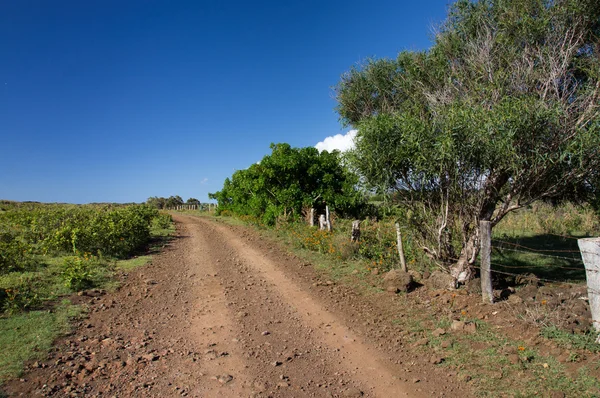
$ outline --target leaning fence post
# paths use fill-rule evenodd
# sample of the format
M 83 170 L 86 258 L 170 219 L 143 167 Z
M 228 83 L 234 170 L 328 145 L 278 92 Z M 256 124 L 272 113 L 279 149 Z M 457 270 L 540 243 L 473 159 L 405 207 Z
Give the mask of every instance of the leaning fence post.
M 585 239 L 578 239 L 578 244 L 585 267 L 588 293 L 589 304 L 591 312 L 594 329 L 598 332 L 600 332 L 600 238 L 587 238 Z M 595 341 L 600 344 L 600 334 Z
M 397 246 L 401 264 L 402 271 L 407 272 L 407 267 L 405 259 L 402 240 L 402 236 L 399 223 L 395 223 L 396 232 L 397 236 Z
M 360 220 L 356 220 L 352 222 L 351 239 L 352 242 L 357 242 L 359 241 L 361 232 L 360 231 Z
M 482 293 L 483 302 L 488 303 L 493 303 L 493 296 L 491 272 L 491 221 L 480 221 L 481 251 L 481 273 L 480 273 Z

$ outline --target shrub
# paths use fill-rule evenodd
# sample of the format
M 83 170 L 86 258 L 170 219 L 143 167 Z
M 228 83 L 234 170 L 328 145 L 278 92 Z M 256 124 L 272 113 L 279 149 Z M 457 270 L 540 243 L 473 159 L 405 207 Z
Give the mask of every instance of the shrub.
M 167 213 L 162 212 L 152 219 L 152 228 L 157 229 L 169 229 L 173 221 L 171 215 Z
M 37 293 L 36 282 L 33 278 L 22 278 L 17 286 L 4 289 L 4 294 L 0 296 L 0 302 L 4 311 L 10 314 L 14 314 L 20 312 L 30 310 L 35 308 L 39 305 L 41 301 Z
M 67 287 L 75 291 L 83 290 L 94 286 L 102 267 L 102 265 L 97 257 L 91 256 L 85 254 L 82 256 L 70 256 L 65 258 L 63 264 L 62 263 L 61 275 Z

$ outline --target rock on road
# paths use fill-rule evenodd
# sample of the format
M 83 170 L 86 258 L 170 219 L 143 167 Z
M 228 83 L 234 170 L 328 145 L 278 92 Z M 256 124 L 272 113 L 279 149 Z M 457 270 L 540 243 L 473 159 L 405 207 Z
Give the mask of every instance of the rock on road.
M 422 397 L 445 394 L 433 384 L 405 377 L 405 368 L 396 364 L 348 325 L 348 320 L 311 289 L 312 267 L 302 267 L 302 262 L 244 228 L 230 226 L 204 218 L 176 215 L 178 238 L 148 265 L 130 273 L 116 293 L 91 292 L 80 298 L 89 306 L 90 314 L 71 335 L 60 340 L 47 361 L 31 364 L 22 379 L 9 382 L 4 386 L 9 396 L 164 397 L 176 396 L 209 397 Z

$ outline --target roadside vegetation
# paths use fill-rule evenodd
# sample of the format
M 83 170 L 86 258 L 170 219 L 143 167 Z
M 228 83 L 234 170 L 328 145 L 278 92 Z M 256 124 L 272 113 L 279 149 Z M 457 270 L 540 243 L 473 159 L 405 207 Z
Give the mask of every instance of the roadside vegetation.
M 115 274 L 145 264 L 151 259 L 147 252 L 154 245 L 158 245 L 174 231 L 171 216 L 146 205 L 65 205 L 30 203 L 1 202 L 0 208 L 0 382 L 20 373 L 24 361 L 43 356 L 56 337 L 69 329 L 69 320 L 85 312 L 85 308 L 72 305 L 68 298 L 71 294 L 90 289 L 110 289 L 116 287 Z
M 450 5 L 448 19 L 438 27 L 432 48 L 424 51 L 402 51 L 396 59 L 368 59 L 344 72 L 335 89 L 341 123 L 357 130 L 355 149 L 343 155 L 280 144 L 272 145 L 273 154 L 226 180 L 223 189 L 210 196 L 218 202 L 217 215 L 230 215 L 278 236 L 333 280 L 360 286 L 367 292 L 380 295 L 385 289 L 380 275 L 400 266 L 395 225 L 400 227 L 407 266 L 414 283 L 402 297 L 397 324 L 411 341 L 428 337 L 427 347 L 418 348 L 445 355 L 438 363 L 469 379 L 482 396 L 531 396 L 553 391 L 559 396 L 600 396 L 598 344 L 594 342 L 598 332 L 592 331 L 583 264 L 576 239 L 600 235 L 600 114 L 597 107 L 600 100 L 600 9 L 595 1 L 460 0 Z M 492 270 L 496 304 L 482 308 L 478 282 L 481 220 L 492 225 Z M 310 226 L 310 208 L 323 215 L 325 205 L 332 211 L 333 232 Z M 454 321 L 472 324 L 477 333 L 456 335 L 447 332 Z M 360 239 L 351 242 L 351 223 L 360 219 Z M 310 173 L 317 170 L 337 175 L 336 182 Z M 444 328 L 444 333 L 433 337 L 427 326 Z M 463 287 L 448 293 L 446 286 Z M 319 158 L 331 159 L 325 166 Z

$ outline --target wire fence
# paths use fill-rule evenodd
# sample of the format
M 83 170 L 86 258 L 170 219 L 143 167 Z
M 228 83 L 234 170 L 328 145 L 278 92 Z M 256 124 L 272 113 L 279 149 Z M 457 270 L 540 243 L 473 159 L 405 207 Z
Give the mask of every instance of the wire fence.
M 494 238 L 492 241 L 492 250 L 499 252 L 510 252 L 530 255 L 535 257 L 544 258 L 552 260 L 561 260 L 572 264 L 566 266 L 555 261 L 549 261 L 549 265 L 554 270 L 583 271 L 600 272 L 598 269 L 586 269 L 584 265 L 583 254 L 588 254 L 598 256 L 598 252 L 593 252 L 569 249 L 543 249 L 527 246 L 519 243 L 507 242 L 509 241 Z M 529 267 L 526 265 L 514 265 L 500 264 L 496 263 L 491 265 L 502 268 L 524 269 Z M 551 234 L 567 239 L 578 240 L 579 238 L 561 235 Z M 531 264 L 530 268 L 539 267 L 539 265 Z M 580 266 L 572 266 L 573 263 L 582 265 Z M 556 283 L 561 281 L 551 281 Z M 556 255 L 560 253 L 565 255 Z

